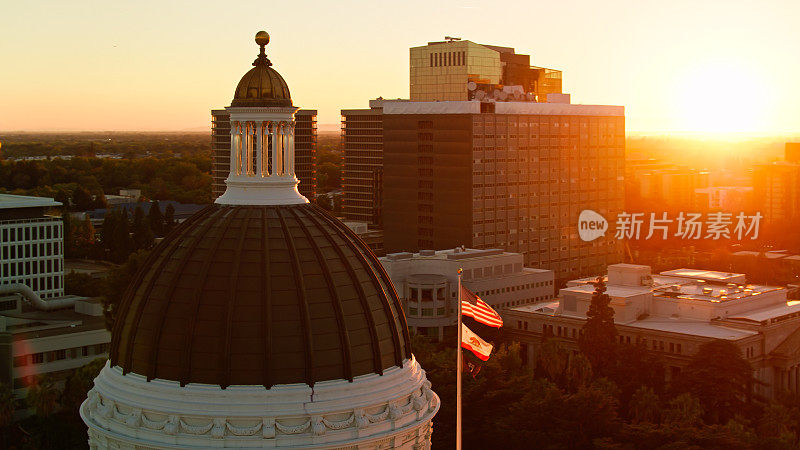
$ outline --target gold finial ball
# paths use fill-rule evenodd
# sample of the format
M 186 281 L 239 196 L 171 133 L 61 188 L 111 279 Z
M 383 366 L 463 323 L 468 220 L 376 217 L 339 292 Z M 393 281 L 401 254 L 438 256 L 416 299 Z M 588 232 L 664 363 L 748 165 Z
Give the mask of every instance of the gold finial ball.
M 256 33 L 255 38 L 255 42 L 260 46 L 264 46 L 268 44 L 270 40 L 270 38 L 269 34 L 265 31 L 260 31 Z

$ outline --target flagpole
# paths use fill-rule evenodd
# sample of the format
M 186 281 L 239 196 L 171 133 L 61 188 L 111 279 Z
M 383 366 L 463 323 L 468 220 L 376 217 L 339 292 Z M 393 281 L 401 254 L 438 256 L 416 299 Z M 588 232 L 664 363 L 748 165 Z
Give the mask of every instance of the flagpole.
M 462 446 L 462 428 L 461 424 L 462 420 L 461 394 L 462 388 L 462 352 L 461 348 L 462 340 L 462 289 L 461 285 L 462 269 L 458 268 L 458 275 L 457 328 L 458 343 L 457 341 L 457 363 L 456 367 L 457 377 L 456 406 L 456 450 L 461 450 Z

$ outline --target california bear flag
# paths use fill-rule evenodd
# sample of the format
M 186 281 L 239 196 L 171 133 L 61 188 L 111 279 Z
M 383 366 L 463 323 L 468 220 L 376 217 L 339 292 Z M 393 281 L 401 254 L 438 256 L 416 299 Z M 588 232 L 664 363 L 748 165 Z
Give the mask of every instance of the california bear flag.
M 480 359 L 484 361 L 488 360 L 494 345 L 488 343 L 478 336 L 462 323 L 462 341 L 461 346 L 471 351 Z

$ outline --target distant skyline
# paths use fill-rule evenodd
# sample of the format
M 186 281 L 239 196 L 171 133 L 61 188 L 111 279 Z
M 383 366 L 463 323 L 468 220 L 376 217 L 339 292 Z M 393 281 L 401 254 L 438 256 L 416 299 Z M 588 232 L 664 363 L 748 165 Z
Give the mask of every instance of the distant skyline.
M 153 2 L 120 3 L 92 1 L 50 2 L 3 2 L 0 13 L 6 19 L 0 31 L 0 132 L 54 130 L 119 130 L 123 131 L 194 130 L 210 126 L 210 109 L 229 105 L 237 82 L 249 68 L 258 51 L 252 36 L 262 28 L 272 35 L 267 54 L 288 83 L 295 106 L 319 110 L 319 124 L 338 124 L 340 109 L 366 107 L 369 98 L 408 98 L 408 49 L 450 35 L 480 43 L 509 46 L 532 57 L 532 64 L 564 70 L 564 92 L 571 94 L 573 103 L 625 105 L 628 132 L 664 134 L 670 132 L 789 134 L 800 132 L 800 61 L 798 54 L 800 2 L 794 1 L 573 1 L 542 3 L 508 0 L 501 5 L 472 2 L 294 2 L 281 4 L 247 1 L 233 5 L 207 2 Z

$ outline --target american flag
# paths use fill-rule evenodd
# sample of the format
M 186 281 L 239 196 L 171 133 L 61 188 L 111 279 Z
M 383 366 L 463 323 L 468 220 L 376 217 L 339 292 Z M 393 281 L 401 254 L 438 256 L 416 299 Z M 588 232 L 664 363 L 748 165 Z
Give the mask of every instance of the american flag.
M 461 304 L 462 314 L 468 316 L 485 325 L 498 328 L 503 326 L 503 321 L 498 313 L 475 294 L 462 285 L 461 288 Z

